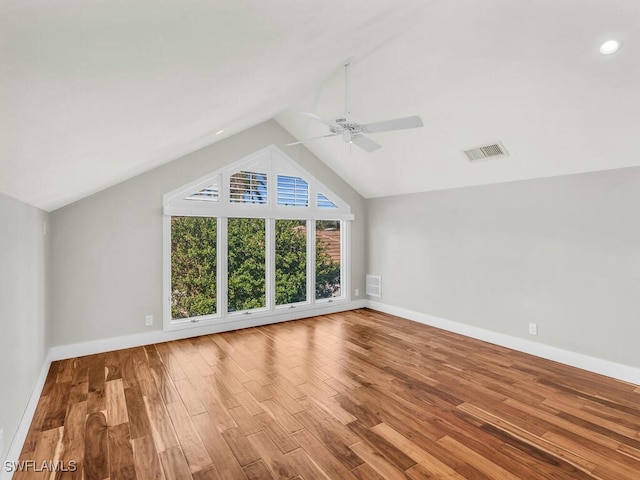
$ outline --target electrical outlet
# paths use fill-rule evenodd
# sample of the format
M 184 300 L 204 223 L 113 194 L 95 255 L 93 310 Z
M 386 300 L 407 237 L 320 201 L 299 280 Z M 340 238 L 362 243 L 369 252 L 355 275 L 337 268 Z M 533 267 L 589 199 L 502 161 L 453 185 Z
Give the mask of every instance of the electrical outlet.
M 529 323 L 529 334 L 532 335 L 538 335 L 538 327 L 537 323 Z
M 359 290 L 357 287 L 354 292 L 355 297 L 359 297 Z
M 145 321 L 145 325 L 148 326 L 152 326 L 153 324 L 153 315 L 146 315 Z

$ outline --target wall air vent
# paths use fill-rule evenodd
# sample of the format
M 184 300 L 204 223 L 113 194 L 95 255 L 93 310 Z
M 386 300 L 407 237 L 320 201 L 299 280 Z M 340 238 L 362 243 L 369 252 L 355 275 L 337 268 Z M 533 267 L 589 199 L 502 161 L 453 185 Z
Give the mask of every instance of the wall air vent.
M 492 144 L 483 145 L 475 148 L 464 150 L 464 153 L 469 161 L 472 162 L 489 158 L 499 157 L 504 156 L 508 156 L 508 153 L 500 141 Z
M 376 297 L 381 297 L 381 276 L 366 274 L 366 283 L 365 288 L 366 295 Z

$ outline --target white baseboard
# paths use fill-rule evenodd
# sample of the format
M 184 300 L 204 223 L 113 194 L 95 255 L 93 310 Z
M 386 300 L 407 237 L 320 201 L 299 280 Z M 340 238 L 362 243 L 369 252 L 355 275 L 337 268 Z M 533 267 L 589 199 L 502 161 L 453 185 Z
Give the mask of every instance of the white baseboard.
M 6 460 L 3 460 L 0 469 L 0 480 L 8 480 L 12 478 L 12 473 L 7 472 L 5 468 L 5 462 L 17 462 L 28 433 L 52 361 L 67 359 L 82 356 L 180 339 L 270 324 L 361 308 L 366 307 L 366 300 L 357 300 L 314 309 L 286 312 L 282 312 L 275 315 L 251 318 L 169 332 L 156 330 L 151 332 L 52 347 L 48 351 L 39 376 L 18 428 L 9 447 Z
M 264 325 L 314 316 L 367 307 L 379 311 L 505 347 L 635 384 L 640 386 L 640 369 L 535 342 L 456 322 L 414 311 L 370 300 L 358 300 L 318 310 L 311 310 L 281 314 L 277 316 L 254 318 L 221 324 L 170 332 L 158 331 L 54 347 L 50 348 L 20 424 L 8 450 L 7 461 L 17 461 L 29 429 L 52 361 L 157 343 L 203 335 Z M 5 471 L 4 461 L 0 473 L 0 480 L 9 480 L 13 475 Z
M 453 321 L 371 300 L 367 300 L 365 305 L 369 308 L 455 333 L 529 354 L 627 382 L 640 386 L 640 369 L 602 359 L 508 335 Z
M 49 352 L 44 361 L 39 375 L 17 430 L 12 439 L 7 454 L 6 461 L 17 462 L 19 457 L 33 419 L 49 370 L 52 360 Z M 14 474 L 7 471 L 4 459 L 0 471 L 0 480 L 10 480 Z
M 171 331 L 157 330 L 143 333 L 97 340 L 87 342 L 51 347 L 49 353 L 51 361 L 60 360 L 146 345 L 216 333 L 254 327 L 315 316 L 362 308 L 366 306 L 366 300 L 356 300 L 358 301 L 343 302 L 315 309 L 293 310 L 266 316 L 244 318 L 238 317 L 232 321 Z

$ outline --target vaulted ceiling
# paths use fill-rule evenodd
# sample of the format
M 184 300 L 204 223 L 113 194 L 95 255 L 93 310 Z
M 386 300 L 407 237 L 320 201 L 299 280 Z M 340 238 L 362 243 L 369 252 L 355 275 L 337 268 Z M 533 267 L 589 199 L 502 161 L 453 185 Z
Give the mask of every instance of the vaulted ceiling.
M 379 196 L 640 165 L 634 142 L 639 132 L 640 82 L 640 3 L 633 0 L 540 0 L 533 2 L 454 0 L 364 0 L 309 2 L 297 0 L 166 0 L 162 1 L 4 0 L 0 5 L 0 192 L 47 210 L 55 209 L 273 117 L 297 139 L 326 134 L 326 127 L 298 113 L 307 110 L 329 118 L 344 112 L 343 60 L 351 56 L 351 111 L 366 122 L 417 114 L 423 118 L 424 128 L 371 135 L 383 148 L 370 154 L 337 138 L 318 139 L 305 145 L 367 198 Z M 470 164 L 462 153 L 463 149 L 501 140 L 510 156 Z M 612 37 L 623 41 L 623 48 L 612 56 L 602 56 L 598 45 Z

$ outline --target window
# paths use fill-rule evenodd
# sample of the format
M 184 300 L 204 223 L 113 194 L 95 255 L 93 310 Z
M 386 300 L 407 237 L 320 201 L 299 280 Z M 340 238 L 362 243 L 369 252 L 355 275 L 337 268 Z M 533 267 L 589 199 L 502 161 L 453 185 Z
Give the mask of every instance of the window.
M 242 321 L 246 315 L 285 317 L 291 309 L 313 310 L 326 308 L 332 302 L 348 301 L 349 226 L 353 218 L 349 206 L 277 148 L 272 146 L 164 195 L 164 223 L 165 249 L 164 253 L 165 329 L 176 329 L 198 324 Z
M 217 309 L 217 218 L 183 217 L 171 217 L 171 311 L 172 319 L 180 319 L 210 315 L 216 315 Z
M 291 206 L 308 207 L 308 183 L 301 178 L 292 176 L 278 175 L 277 190 L 277 204 L 281 206 Z
M 317 197 L 317 203 L 319 208 L 339 208 L 334 203 L 329 200 L 326 196 L 318 192 Z
M 265 218 L 229 218 L 227 239 L 228 275 L 227 285 L 228 295 L 228 312 L 266 308 L 266 263 L 265 250 L 266 246 L 265 225 Z
M 275 283 L 275 299 L 276 305 L 293 304 L 307 301 L 307 229 L 305 220 L 288 220 L 276 219 L 275 224 L 275 264 L 276 268 Z
M 185 200 L 202 201 L 213 202 L 217 202 L 219 195 L 218 186 L 214 184 L 208 186 L 203 189 L 192 194 L 185 198 Z
M 341 296 L 341 240 L 340 221 L 317 220 L 316 223 L 316 277 L 315 283 L 316 299 L 336 298 Z
M 230 176 L 230 186 L 229 193 L 231 202 L 236 203 L 263 204 L 267 204 L 267 175 L 263 173 L 244 171 L 240 171 Z

